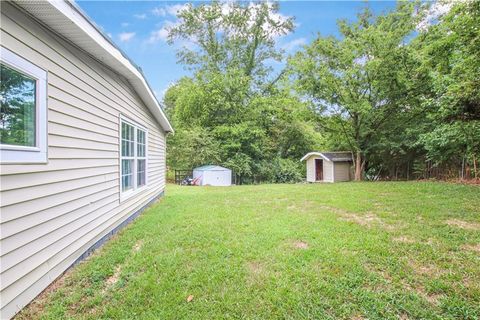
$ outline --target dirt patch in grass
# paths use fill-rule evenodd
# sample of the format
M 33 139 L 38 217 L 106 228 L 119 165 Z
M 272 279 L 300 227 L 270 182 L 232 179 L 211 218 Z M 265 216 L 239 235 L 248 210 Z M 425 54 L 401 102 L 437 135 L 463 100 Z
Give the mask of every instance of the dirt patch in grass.
M 316 206 L 315 202 L 307 200 L 305 200 L 305 201 L 297 203 L 294 203 L 287 206 L 287 210 L 289 211 L 300 212 L 308 212 L 314 208 L 316 207 Z
M 447 225 L 460 228 L 466 230 L 480 230 L 480 223 L 470 222 L 458 219 L 450 219 L 445 222 Z
M 376 224 L 380 224 L 382 219 L 378 218 L 375 214 L 370 213 L 363 215 L 358 215 L 353 213 L 349 213 L 347 214 L 343 214 L 342 218 L 347 221 L 356 223 L 363 226 L 371 227 Z
M 368 264 L 363 266 L 368 272 L 377 274 L 381 278 L 385 281 L 385 283 L 377 284 L 374 286 L 373 290 L 377 292 L 380 291 L 390 291 L 395 287 L 395 283 L 400 286 L 403 290 L 410 292 L 417 295 L 421 297 L 429 303 L 433 305 L 438 305 L 440 299 L 445 296 L 441 294 L 429 293 L 425 290 L 424 286 L 417 282 L 415 284 L 411 284 L 402 278 L 395 278 L 386 270 L 381 270 L 371 265 Z M 418 267 L 417 271 L 423 274 L 426 272 L 432 273 L 433 267 L 429 266 L 430 267 Z M 435 269 L 436 271 L 439 269 Z
M 142 248 L 144 243 L 143 240 L 138 240 L 135 244 L 132 249 L 133 252 L 137 252 Z
M 248 285 L 253 286 L 257 286 L 262 284 L 263 283 L 263 279 L 266 277 L 267 273 L 267 269 L 265 263 L 258 261 L 250 261 L 246 263 L 247 275 L 247 276 L 246 280 Z
M 391 284 L 393 280 L 391 276 L 386 270 L 380 269 L 373 265 L 369 263 L 363 265 L 364 269 L 369 273 L 372 273 L 377 275 L 384 280 L 387 284 Z M 381 289 L 385 289 L 385 287 L 382 283 L 382 285 L 376 287 L 380 287 Z
M 480 243 L 476 243 L 478 244 L 466 244 L 461 246 L 461 248 L 462 250 L 471 251 L 475 252 L 480 253 Z
M 412 285 L 403 280 L 401 282 L 403 289 L 416 295 L 417 295 L 429 303 L 429 304 L 437 306 L 439 305 L 439 300 L 445 295 L 434 293 L 428 293 L 425 289 L 421 284 L 417 283 L 412 286 Z
M 264 265 L 260 262 L 256 261 L 252 261 L 247 263 L 247 269 L 251 275 L 257 275 L 261 274 L 264 270 Z
M 320 205 L 319 208 L 332 212 L 338 214 L 342 215 L 345 214 L 351 214 L 348 211 L 340 208 L 333 207 L 322 205 Z
M 362 215 L 353 213 L 341 213 L 341 219 L 345 221 L 352 222 L 365 227 L 370 228 L 375 227 L 379 227 L 386 230 L 395 230 L 396 228 L 392 225 L 386 223 L 376 215 L 373 213 L 367 213 Z
M 415 274 L 430 277 L 428 278 L 437 277 L 443 275 L 446 271 L 442 270 L 436 266 L 431 264 L 422 264 L 416 261 L 410 260 L 408 262 L 409 267 L 412 269 Z
M 416 243 L 417 242 L 413 239 L 407 236 L 400 236 L 392 238 L 393 241 L 396 242 L 410 244 Z
M 120 278 L 121 270 L 121 265 L 117 265 L 113 274 L 114 275 L 112 275 L 106 279 L 105 284 L 105 289 L 104 291 L 108 290 L 111 287 L 116 283 L 117 283 Z
M 364 214 L 359 214 L 352 212 L 339 208 L 332 207 L 326 206 L 320 206 L 320 208 L 324 209 L 337 214 L 341 217 L 341 220 L 352 222 L 365 227 L 370 228 L 375 227 L 379 227 L 383 229 L 391 231 L 397 229 L 397 227 L 390 224 L 388 224 L 375 214 L 371 212 L 367 212 Z
M 422 285 L 418 284 L 417 284 L 413 287 L 408 284 L 404 282 L 403 281 L 403 285 L 406 290 L 416 293 L 419 296 L 428 302 L 429 304 L 437 306 L 439 305 L 439 300 L 445 296 L 443 294 L 433 293 L 428 293 Z
M 38 317 L 42 314 L 47 302 L 49 301 L 49 296 L 55 292 L 60 288 L 64 288 L 67 284 L 66 281 L 73 269 L 70 269 L 60 276 L 53 282 L 43 291 L 29 304 L 19 313 L 13 318 L 18 319 L 30 319 Z
M 74 318 L 78 313 L 82 312 L 86 312 L 94 316 L 97 312 L 96 308 L 91 308 L 93 307 L 88 306 L 89 298 L 87 295 L 83 295 L 80 300 L 74 303 L 70 304 L 68 308 L 68 312 L 70 316 L 69 318 Z
M 432 305 L 438 306 L 440 299 L 446 295 L 440 293 L 436 293 L 428 292 L 425 287 L 422 283 L 423 278 L 433 279 L 438 278 L 448 272 L 448 270 L 444 270 L 433 264 L 427 264 L 416 261 L 410 258 L 407 263 L 408 265 L 416 276 L 413 284 L 411 285 L 404 280 L 402 280 L 403 286 L 405 289 L 414 292 L 425 300 Z
M 439 305 L 440 301 L 444 296 L 443 294 L 429 294 L 425 293 L 423 296 L 423 298 L 431 304 L 435 305 Z
M 299 249 L 308 249 L 309 247 L 308 243 L 303 241 L 294 241 L 293 244 L 294 248 Z
M 472 290 L 478 292 L 480 291 L 480 282 L 478 279 L 478 277 L 472 274 L 468 274 L 464 276 L 463 275 L 461 282 L 463 285 L 463 286 Z

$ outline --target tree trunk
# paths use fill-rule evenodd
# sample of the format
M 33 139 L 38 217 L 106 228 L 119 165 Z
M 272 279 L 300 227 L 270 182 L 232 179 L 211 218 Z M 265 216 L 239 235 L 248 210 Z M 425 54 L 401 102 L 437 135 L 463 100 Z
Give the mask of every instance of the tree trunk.
M 355 181 L 361 181 L 363 178 L 364 162 L 362 158 L 360 150 L 356 152 L 355 169 Z
M 473 155 L 473 160 L 474 172 L 474 176 L 476 180 L 478 178 L 477 173 L 477 160 L 475 155 Z
M 470 164 L 467 160 L 466 164 L 465 173 L 465 179 L 469 180 L 471 177 L 471 169 Z
M 410 175 L 410 161 L 408 161 L 407 163 L 407 167 L 406 178 L 408 182 Z

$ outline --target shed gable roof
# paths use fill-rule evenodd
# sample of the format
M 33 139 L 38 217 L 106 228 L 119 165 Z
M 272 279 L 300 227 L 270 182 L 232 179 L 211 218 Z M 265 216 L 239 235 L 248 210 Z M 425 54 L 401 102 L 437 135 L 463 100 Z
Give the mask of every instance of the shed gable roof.
M 353 157 L 351 152 L 345 151 L 341 151 L 343 152 L 312 152 L 308 153 L 303 157 L 302 157 L 301 161 L 303 161 L 307 159 L 312 156 L 318 156 L 328 161 L 337 162 L 351 162 L 353 161 Z

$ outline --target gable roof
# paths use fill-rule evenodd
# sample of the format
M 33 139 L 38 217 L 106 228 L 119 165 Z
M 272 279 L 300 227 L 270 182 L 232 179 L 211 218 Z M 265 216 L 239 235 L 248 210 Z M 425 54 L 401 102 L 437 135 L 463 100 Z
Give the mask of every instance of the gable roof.
M 341 151 L 343 152 L 312 152 L 308 153 L 303 157 L 302 157 L 301 161 L 303 161 L 307 159 L 312 156 L 317 156 L 322 158 L 325 160 L 335 162 L 351 162 L 353 161 L 353 157 L 351 152 L 345 151 Z
M 166 115 L 155 96 L 140 68 L 131 61 L 125 53 L 106 35 L 99 28 L 73 1 L 63 0 L 47 0 L 43 1 L 18 1 L 14 3 L 20 7 L 51 30 L 60 36 L 84 51 L 101 63 L 126 78 L 132 87 L 151 112 L 156 120 L 166 132 L 173 132 L 173 129 Z

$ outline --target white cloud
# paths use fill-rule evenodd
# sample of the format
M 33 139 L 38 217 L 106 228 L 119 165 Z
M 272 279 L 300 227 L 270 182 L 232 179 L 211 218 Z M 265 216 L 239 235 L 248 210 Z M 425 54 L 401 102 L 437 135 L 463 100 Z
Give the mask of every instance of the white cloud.
M 173 16 L 177 16 L 181 11 L 185 10 L 188 6 L 188 4 L 177 4 L 173 5 L 169 5 L 162 7 L 156 7 L 152 10 L 151 11 L 152 14 L 159 17 L 164 17 L 168 15 Z
M 418 31 L 425 31 L 441 17 L 449 12 L 453 5 L 453 2 L 448 1 L 450 2 L 436 2 L 432 5 L 431 6 L 427 12 L 426 16 L 418 23 L 416 27 Z
M 308 41 L 304 38 L 299 38 L 292 40 L 282 45 L 281 48 L 287 52 L 291 52 L 295 50 L 298 47 L 305 45 L 307 42 Z
M 120 26 L 125 27 L 127 27 L 131 24 L 127 22 L 124 22 L 120 24 L 122 25 Z
M 168 39 L 168 29 L 177 25 L 179 21 L 175 22 L 167 20 L 166 20 L 160 28 L 151 32 L 149 40 L 146 42 L 151 43 L 155 43 L 159 41 L 164 41 L 165 43 Z
M 131 40 L 135 35 L 137 33 L 133 32 L 124 32 L 126 33 L 121 33 L 119 34 L 119 38 L 121 42 L 127 42 Z
M 166 12 L 171 15 L 173 16 L 177 16 L 180 12 L 188 8 L 189 5 L 187 4 L 176 4 L 174 5 L 169 5 L 165 7 Z
M 157 7 L 152 10 L 153 15 L 157 16 L 161 16 L 162 17 L 166 16 L 167 13 L 165 9 L 161 7 Z
M 134 14 L 134 17 L 138 19 L 143 20 L 147 18 L 147 16 L 144 12 L 144 14 Z
M 159 29 L 151 32 L 150 39 L 149 37 L 148 43 L 155 43 L 159 41 L 164 41 L 166 42 L 168 38 L 168 31 L 164 28 L 166 27 L 163 27 Z

